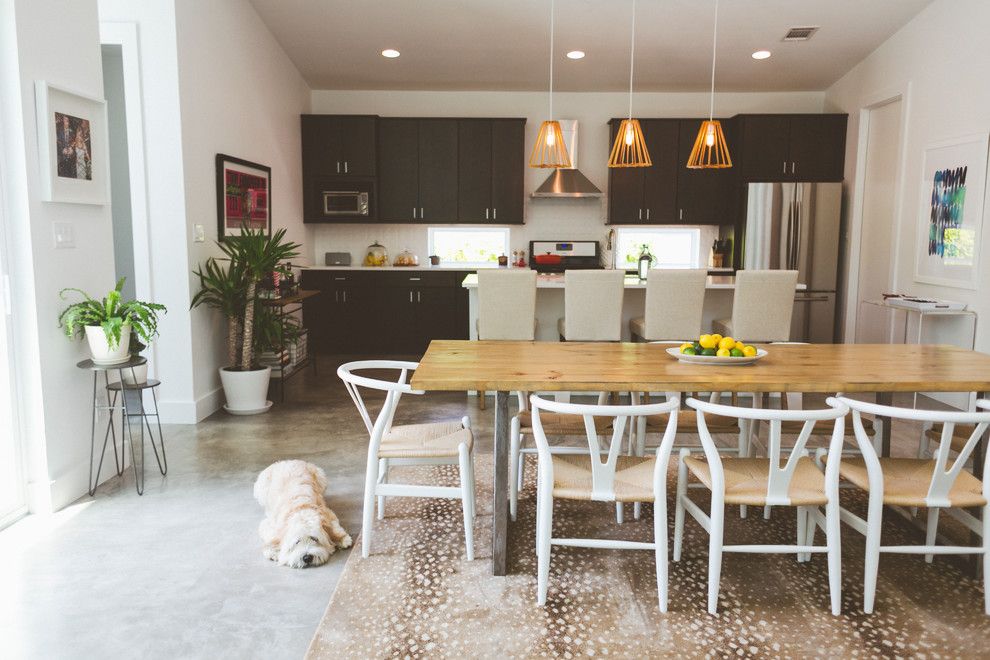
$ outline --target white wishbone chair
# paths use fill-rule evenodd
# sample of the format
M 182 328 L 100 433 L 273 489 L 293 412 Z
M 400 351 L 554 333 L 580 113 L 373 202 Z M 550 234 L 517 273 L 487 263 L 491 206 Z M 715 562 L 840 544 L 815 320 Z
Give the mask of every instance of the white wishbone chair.
M 531 396 L 534 435 L 538 457 L 537 512 L 536 548 L 538 561 L 538 604 L 545 605 L 547 598 L 551 547 L 555 545 L 592 548 L 654 550 L 660 611 L 667 612 L 668 584 L 667 546 L 668 540 L 666 493 L 667 468 L 676 430 L 679 398 L 671 394 L 666 402 L 646 405 L 599 405 L 564 403 Z M 553 504 L 555 499 L 609 502 L 654 502 L 654 537 L 652 543 L 594 538 L 552 538 Z M 668 425 L 656 456 L 640 457 L 621 455 L 625 429 L 631 416 L 669 414 Z M 548 415 L 571 415 L 583 422 L 589 449 L 581 455 L 552 454 L 543 425 L 543 418 Z M 602 453 L 595 417 L 606 417 L 612 421 L 612 434 L 606 453 Z
M 375 502 L 377 497 L 379 519 L 383 519 L 385 497 L 416 497 L 462 499 L 467 560 L 474 559 L 473 526 L 475 514 L 473 448 L 473 437 L 468 416 L 456 421 L 393 426 L 392 422 L 401 394 L 422 395 L 422 391 L 413 390 L 407 382 L 409 372 L 419 367 L 417 362 L 383 360 L 365 360 L 342 364 L 337 371 L 360 414 L 370 435 L 367 461 L 365 492 L 363 505 L 362 556 L 367 559 L 370 550 Z M 396 465 L 449 465 L 459 465 L 460 487 L 434 486 L 391 483 L 388 478 L 389 467 Z M 360 391 L 362 387 L 386 392 L 385 402 L 373 422 Z M 400 371 L 397 380 L 380 380 L 354 374 L 362 370 L 385 370 Z
M 841 460 L 840 477 L 869 492 L 867 520 L 841 508 L 842 521 L 866 537 L 866 551 L 864 575 L 864 611 L 871 614 L 874 608 L 878 567 L 880 553 L 924 554 L 930 563 L 934 554 L 981 554 L 983 558 L 985 613 L 990 615 L 990 494 L 990 482 L 980 480 L 963 468 L 990 425 L 990 412 L 950 412 L 910 409 L 879 405 L 842 398 L 843 402 L 852 410 L 852 421 L 862 458 Z M 941 435 L 933 458 L 879 458 L 863 429 L 861 413 L 898 419 L 941 424 Z M 906 507 L 928 507 L 925 545 L 884 546 L 880 544 L 884 504 L 892 507 L 909 517 Z M 935 545 L 939 513 L 943 510 L 982 538 L 979 546 Z M 969 425 L 972 430 L 951 461 L 950 456 L 957 425 Z M 963 509 L 977 506 L 982 509 L 982 521 Z M 990 469 L 990 451 L 984 460 L 984 476 Z M 976 402 L 980 409 L 990 409 L 990 401 L 983 400 Z
M 833 397 L 828 400 L 830 408 L 818 410 L 781 410 L 721 405 L 690 398 L 686 403 L 696 410 L 698 429 L 705 455 L 703 459 L 692 457 L 688 449 L 681 449 L 677 485 L 673 558 L 679 562 L 682 548 L 685 510 L 709 533 L 708 612 L 716 614 L 723 552 L 770 553 L 796 553 L 798 561 L 808 561 L 812 552 L 827 552 L 832 614 L 839 615 L 841 605 L 841 571 L 838 486 L 838 461 L 831 461 L 823 474 L 809 456 L 805 447 L 816 423 L 834 421 L 828 455 L 841 454 L 847 408 Z M 797 508 L 797 539 L 795 545 L 725 545 L 723 541 L 725 504 L 765 506 L 792 506 Z M 768 458 L 722 458 L 705 422 L 707 414 L 730 416 L 744 420 L 769 422 Z M 711 492 L 710 514 L 706 513 L 687 496 L 689 471 Z M 781 424 L 786 421 L 803 421 L 803 428 L 785 461 L 782 465 Z M 818 526 L 826 532 L 826 546 L 814 546 L 814 534 Z

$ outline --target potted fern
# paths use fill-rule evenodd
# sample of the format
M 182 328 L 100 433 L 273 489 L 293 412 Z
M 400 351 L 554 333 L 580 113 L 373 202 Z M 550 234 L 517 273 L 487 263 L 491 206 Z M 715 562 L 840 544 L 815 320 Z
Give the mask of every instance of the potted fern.
M 158 317 L 166 312 L 166 307 L 160 304 L 138 301 L 121 301 L 121 291 L 126 278 L 121 278 L 114 289 L 100 300 L 96 300 L 80 289 L 68 288 L 61 290 L 59 294 L 64 301 L 67 293 L 78 293 L 83 300 L 72 304 L 62 311 L 58 318 L 59 324 L 69 339 L 85 335 L 89 346 L 93 362 L 102 365 L 118 364 L 130 360 L 130 345 L 132 333 L 145 343 L 151 342 L 158 333 Z
M 227 366 L 219 370 L 229 413 L 250 414 L 265 412 L 268 408 L 267 394 L 272 368 L 259 365 L 257 359 L 258 353 L 285 341 L 285 330 L 278 326 L 275 317 L 265 310 L 258 296 L 258 285 L 266 276 L 283 269 L 282 263 L 297 256 L 300 245 L 285 240 L 285 228 L 268 237 L 263 231 L 242 227 L 240 236 L 228 237 L 216 244 L 225 255 L 220 258 L 210 258 L 193 273 L 199 278 L 200 289 L 192 300 L 192 307 L 206 306 L 217 310 L 224 316 L 227 327 Z

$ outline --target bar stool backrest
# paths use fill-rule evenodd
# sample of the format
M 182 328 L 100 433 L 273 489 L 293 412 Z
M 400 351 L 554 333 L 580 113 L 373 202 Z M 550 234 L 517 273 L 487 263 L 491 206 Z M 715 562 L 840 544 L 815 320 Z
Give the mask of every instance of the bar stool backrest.
M 732 329 L 734 336 L 749 342 L 789 341 L 798 270 L 741 270 L 736 273 L 732 315 Z
M 617 341 L 621 340 L 622 312 L 625 271 L 621 270 L 605 269 L 607 270 L 569 270 L 565 272 L 565 339 L 569 341 Z
M 954 412 L 912 409 L 880 405 L 839 397 L 841 401 L 851 409 L 856 440 L 866 464 L 870 488 L 883 492 L 882 468 L 875 450 L 865 431 L 861 417 L 862 413 L 893 419 L 943 423 L 938 447 L 934 455 L 935 464 L 926 499 L 929 507 L 950 507 L 949 493 L 957 478 L 990 425 L 990 408 L 990 401 L 984 400 L 977 401 L 978 412 Z M 960 424 L 976 426 L 950 465 L 950 454 L 955 427 Z M 983 479 L 983 496 L 990 498 L 990 479 Z M 983 475 L 990 475 L 990 451 L 984 460 Z
M 694 340 L 700 335 L 706 286 L 707 269 L 654 269 L 649 271 L 646 289 L 645 314 L 646 341 L 665 340 Z
M 639 405 L 599 405 L 556 402 L 532 394 L 530 401 L 533 414 L 533 432 L 541 467 L 541 473 L 548 474 L 552 484 L 552 459 L 550 445 L 542 425 L 540 411 L 582 416 L 587 438 L 592 478 L 592 499 L 596 501 L 615 501 L 615 478 L 617 465 L 623 442 L 626 425 L 631 417 L 670 414 L 669 420 L 658 453 L 663 455 L 658 457 L 655 469 L 654 484 L 661 476 L 659 470 L 665 470 L 676 432 L 678 410 L 680 403 L 679 397 L 670 394 L 665 402 Z M 602 460 L 603 452 L 594 422 L 594 417 L 608 417 L 613 419 L 613 431 L 606 457 Z M 658 496 L 664 496 L 663 492 L 654 494 Z
M 515 340 L 532 341 L 535 337 L 536 271 L 525 269 L 504 270 L 488 269 L 480 269 L 478 273 L 479 314 L 478 319 L 478 338 L 482 340 Z

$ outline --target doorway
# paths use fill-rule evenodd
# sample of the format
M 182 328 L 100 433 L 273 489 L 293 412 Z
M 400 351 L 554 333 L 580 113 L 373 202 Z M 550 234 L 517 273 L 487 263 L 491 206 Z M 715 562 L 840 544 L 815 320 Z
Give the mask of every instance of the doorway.
M 857 277 L 855 341 L 859 343 L 889 343 L 892 339 L 892 318 L 886 309 L 863 303 L 882 299 L 882 293 L 893 292 L 896 265 L 894 253 L 898 238 L 897 225 L 897 198 L 899 189 L 903 99 L 898 96 L 868 108 L 861 116 L 866 123 L 865 158 L 863 164 L 861 225 Z
M 122 47 L 116 44 L 102 44 L 101 49 L 104 87 L 108 124 L 109 166 L 114 255 L 117 279 L 126 278 L 122 293 L 124 299 L 131 300 L 136 298 L 133 216 L 131 212 L 130 171 L 128 151 L 127 116 L 124 89 L 124 75 Z

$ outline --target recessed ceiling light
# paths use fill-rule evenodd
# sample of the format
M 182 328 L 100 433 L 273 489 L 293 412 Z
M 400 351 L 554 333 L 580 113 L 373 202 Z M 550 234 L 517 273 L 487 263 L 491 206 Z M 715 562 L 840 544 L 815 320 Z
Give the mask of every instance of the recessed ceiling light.
M 396 58 L 400 56 L 400 51 L 393 49 L 384 49 L 381 53 L 384 57 L 389 58 Z
M 576 60 L 581 59 L 585 57 L 585 52 L 580 50 L 574 50 L 566 53 L 566 55 L 569 59 Z
M 752 58 L 758 60 L 762 60 L 767 59 L 771 57 L 771 52 L 767 50 L 759 50 L 752 53 Z

